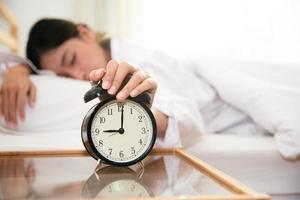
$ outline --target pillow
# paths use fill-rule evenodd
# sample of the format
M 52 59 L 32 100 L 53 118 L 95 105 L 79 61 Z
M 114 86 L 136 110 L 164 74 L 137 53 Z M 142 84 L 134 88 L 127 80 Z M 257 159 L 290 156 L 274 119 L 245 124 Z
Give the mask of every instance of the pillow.
M 32 133 L 51 132 L 72 131 L 76 131 L 80 134 L 82 120 L 87 112 L 98 101 L 97 99 L 84 104 L 83 97 L 86 91 L 91 87 L 88 81 L 84 81 L 61 77 L 54 75 L 31 75 L 31 79 L 35 85 L 37 89 L 36 103 L 33 109 L 26 104 L 25 114 L 26 116 L 24 123 L 19 121 L 17 131 L 5 129 L 8 131 L 13 132 Z M 4 122 L 1 120 L 1 127 L 4 128 Z
M 234 62 L 220 62 L 216 63 L 211 63 L 201 64 L 197 72 L 207 79 L 218 92 L 221 98 L 248 114 L 255 122 L 264 128 L 274 136 L 277 147 L 280 153 L 287 158 L 297 158 L 300 154 L 300 125 L 299 121 L 300 117 L 300 64 L 282 63 L 275 64 L 269 63 L 256 63 Z

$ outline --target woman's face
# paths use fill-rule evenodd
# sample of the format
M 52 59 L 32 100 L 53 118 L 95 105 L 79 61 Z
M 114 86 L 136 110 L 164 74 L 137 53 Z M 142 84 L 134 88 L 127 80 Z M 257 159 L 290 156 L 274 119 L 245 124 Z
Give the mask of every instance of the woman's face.
M 96 41 L 85 40 L 81 38 L 73 38 L 66 41 L 56 49 L 50 50 L 41 56 L 41 67 L 44 69 L 51 70 L 55 72 L 60 75 L 76 79 L 84 80 L 88 80 L 88 76 L 90 71 L 96 68 L 104 68 L 108 62 L 105 51 L 100 47 Z

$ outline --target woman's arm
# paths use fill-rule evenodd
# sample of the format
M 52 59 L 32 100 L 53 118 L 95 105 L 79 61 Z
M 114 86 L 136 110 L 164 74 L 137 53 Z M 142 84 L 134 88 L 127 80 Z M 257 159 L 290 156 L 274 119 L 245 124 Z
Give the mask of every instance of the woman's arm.
M 168 124 L 168 116 L 158 110 L 153 108 L 152 111 L 156 121 L 157 127 L 157 136 L 162 139 L 163 138 L 164 138 L 167 128 Z

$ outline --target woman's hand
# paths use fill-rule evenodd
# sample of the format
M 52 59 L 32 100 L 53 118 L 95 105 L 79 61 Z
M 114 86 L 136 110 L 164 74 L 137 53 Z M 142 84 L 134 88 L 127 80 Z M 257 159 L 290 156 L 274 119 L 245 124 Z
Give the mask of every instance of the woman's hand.
M 22 158 L 18 158 L 11 157 L 7 158 L 2 158 L 0 161 L 0 175 L 1 179 L 0 184 L 1 192 L 2 190 L 3 199 L 27 199 L 27 198 L 32 190 L 32 186 L 35 180 L 36 176 L 36 171 L 34 166 L 32 162 L 29 162 L 29 166 L 25 167 L 25 160 Z
M 157 85 L 156 81 L 149 76 L 149 74 L 142 70 L 134 67 L 126 62 L 122 62 L 120 63 L 111 59 L 104 70 L 103 68 L 91 71 L 89 75 L 89 79 L 94 82 L 98 82 L 102 79 L 102 88 L 107 89 L 110 95 L 116 95 L 117 100 L 125 100 L 128 96 L 135 97 L 143 92 L 148 91 L 151 95 L 151 100 L 153 101 L 154 96 L 157 89 Z M 168 124 L 168 116 L 156 109 L 152 109 L 156 121 L 157 127 L 157 133 L 159 138 L 164 138 L 165 134 Z M 116 94 L 120 87 L 127 74 L 132 74 L 131 78 L 123 88 Z
M 112 60 L 108 62 L 108 63 L 105 69 L 103 68 L 91 71 L 89 75 L 89 79 L 94 82 L 98 82 L 98 81 L 102 80 L 102 88 L 107 90 L 110 95 L 116 95 L 116 98 L 121 101 L 126 99 L 128 96 L 134 97 L 146 91 L 150 92 L 152 101 L 157 88 L 157 83 L 150 77 L 148 73 L 129 64 L 125 62 L 119 62 Z M 123 81 L 128 74 L 132 74 L 131 78 L 123 88 L 117 93 Z
M 32 108 L 36 99 L 36 88 L 29 78 L 29 69 L 25 66 L 16 66 L 8 69 L 4 74 L 3 81 L 0 88 L 0 115 L 4 117 L 6 123 L 9 127 L 13 127 L 17 126 L 18 122 L 18 113 L 21 120 L 25 120 L 25 103 L 27 96 L 29 99 L 29 104 Z

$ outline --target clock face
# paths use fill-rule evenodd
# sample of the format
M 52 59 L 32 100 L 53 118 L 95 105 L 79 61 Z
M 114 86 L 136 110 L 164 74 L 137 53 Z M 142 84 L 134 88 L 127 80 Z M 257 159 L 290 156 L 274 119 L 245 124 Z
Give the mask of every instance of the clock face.
M 96 107 L 94 114 L 91 119 L 92 119 L 89 131 L 93 150 L 96 150 L 95 154 L 99 156 L 101 159 L 106 161 L 111 164 L 124 165 L 122 166 L 133 164 L 144 158 L 150 151 L 153 147 L 156 136 L 156 127 L 153 115 L 147 107 L 129 99 L 123 102 L 119 102 L 114 99 L 113 100 L 102 102 L 97 109 Z
M 111 183 L 104 187 L 97 195 L 97 197 L 128 197 L 150 197 L 150 195 L 145 187 L 136 181 L 134 180 L 129 179 L 125 179 L 123 180 L 118 180 Z
M 106 166 L 93 173 L 88 179 L 83 186 L 81 194 L 84 199 L 89 198 L 87 199 L 108 198 L 121 198 L 142 197 L 149 197 L 153 196 L 153 193 L 148 186 L 141 181 L 141 177 L 138 176 L 141 175 L 129 167 L 124 167 Z

